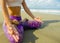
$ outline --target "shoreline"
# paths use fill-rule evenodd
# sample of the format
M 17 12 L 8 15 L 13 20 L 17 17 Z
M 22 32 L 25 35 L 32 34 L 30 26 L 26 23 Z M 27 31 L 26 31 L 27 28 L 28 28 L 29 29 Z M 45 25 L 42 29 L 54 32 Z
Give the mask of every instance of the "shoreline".
M 36 12 L 48 14 L 59 15 L 60 15 L 60 10 L 53 10 L 47 9 L 49 10 L 45 9 L 30 9 L 31 12 Z M 0 12 L 2 12 L 2 9 L 0 7 Z M 20 9 L 23 11 L 24 13 L 24 9 Z
M 47 9 L 49 10 L 45 10 L 35 9 L 30 9 L 31 12 L 36 12 L 48 14 L 60 15 L 60 10 L 51 10 Z M 24 11 L 24 9 L 21 10 Z

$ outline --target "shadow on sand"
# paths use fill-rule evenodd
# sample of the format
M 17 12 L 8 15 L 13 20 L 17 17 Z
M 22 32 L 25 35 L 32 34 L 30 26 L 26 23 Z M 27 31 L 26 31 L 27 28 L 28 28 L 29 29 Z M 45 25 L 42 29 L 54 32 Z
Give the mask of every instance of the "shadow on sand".
M 42 21 L 44 22 L 40 28 L 40 29 L 44 28 L 50 24 L 51 23 L 53 23 L 60 22 L 60 20 L 46 20 Z
M 36 37 L 33 33 L 36 29 L 32 30 L 27 30 L 24 32 L 24 36 L 23 43 L 35 43 L 36 40 L 40 38 L 38 37 Z M 43 25 L 38 29 L 42 29 L 49 25 L 51 23 L 53 23 L 60 22 L 60 20 L 44 20 L 43 23 L 44 21 Z

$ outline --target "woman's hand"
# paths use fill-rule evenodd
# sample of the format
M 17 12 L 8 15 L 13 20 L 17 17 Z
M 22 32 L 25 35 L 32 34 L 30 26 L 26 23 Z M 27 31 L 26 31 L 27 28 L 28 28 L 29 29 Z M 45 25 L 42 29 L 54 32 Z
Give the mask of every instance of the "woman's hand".
M 19 34 L 16 28 L 13 24 L 9 24 L 7 25 L 8 31 L 8 33 L 13 37 L 16 42 L 18 42 L 19 38 Z
M 38 17 L 36 18 L 33 19 L 39 22 L 43 23 L 40 18 L 41 17 Z
M 20 23 L 20 22 L 15 19 L 11 21 L 13 22 L 12 23 L 16 24 L 16 25 Z

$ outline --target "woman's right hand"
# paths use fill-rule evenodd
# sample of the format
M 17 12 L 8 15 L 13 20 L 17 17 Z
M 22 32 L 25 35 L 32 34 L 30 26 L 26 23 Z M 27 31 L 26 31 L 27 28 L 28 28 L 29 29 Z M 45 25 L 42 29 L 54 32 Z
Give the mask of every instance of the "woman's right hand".
M 8 33 L 11 35 L 15 33 L 13 32 L 17 32 L 17 31 L 14 25 L 12 24 L 8 25 L 10 24 L 7 25 L 8 31 Z
M 19 38 L 19 34 L 16 28 L 13 24 L 9 24 L 7 25 L 8 31 L 8 33 L 13 37 L 16 42 L 18 42 Z

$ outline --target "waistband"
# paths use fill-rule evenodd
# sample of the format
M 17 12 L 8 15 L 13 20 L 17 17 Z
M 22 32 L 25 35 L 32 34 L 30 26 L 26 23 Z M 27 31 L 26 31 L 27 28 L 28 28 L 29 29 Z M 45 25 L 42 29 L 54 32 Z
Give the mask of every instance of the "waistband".
M 19 21 L 22 20 L 21 16 L 9 16 L 11 20 L 14 20 L 15 19 Z

